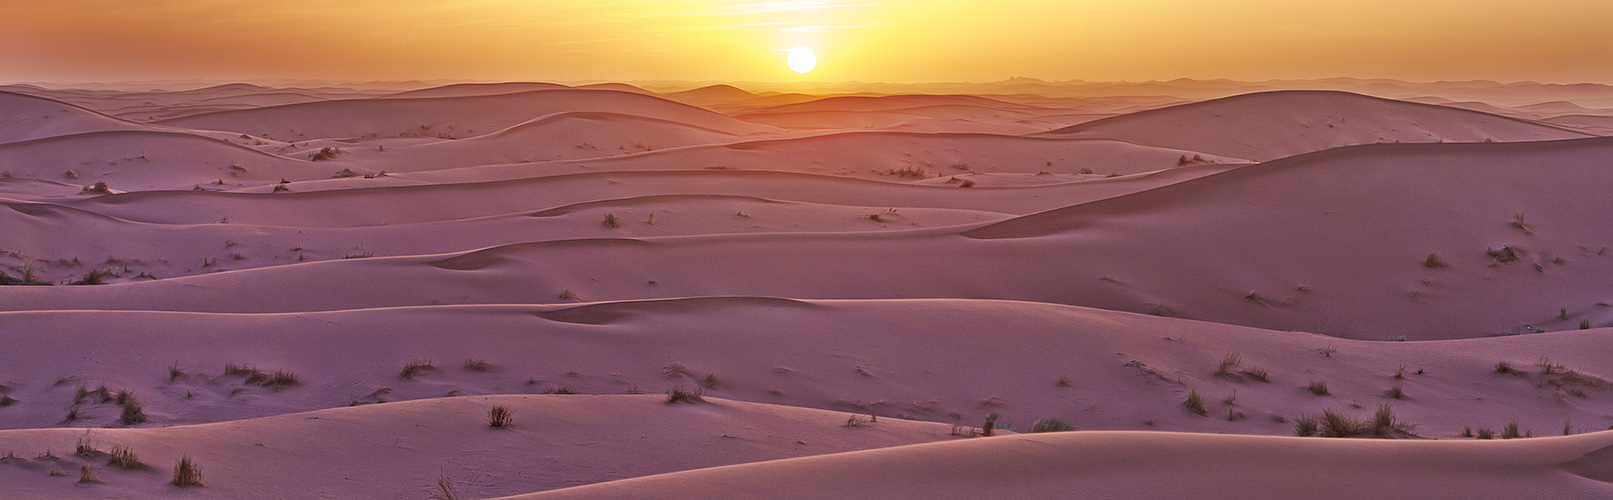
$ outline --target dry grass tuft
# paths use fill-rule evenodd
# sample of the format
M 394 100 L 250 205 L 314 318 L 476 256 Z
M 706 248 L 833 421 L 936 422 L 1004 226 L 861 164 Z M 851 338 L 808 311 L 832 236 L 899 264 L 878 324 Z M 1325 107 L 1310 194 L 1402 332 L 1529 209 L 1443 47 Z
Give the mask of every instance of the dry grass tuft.
M 404 379 L 411 380 L 415 377 L 423 374 L 427 372 L 435 370 L 434 365 L 428 360 L 417 360 L 410 361 L 400 372 L 400 377 Z
M 495 405 L 488 411 L 489 426 L 496 428 L 507 428 L 512 422 L 513 411 L 502 405 Z
M 1490 429 L 1486 428 L 1481 428 L 1476 431 L 1476 435 L 1477 439 L 1483 439 L 1485 440 L 1494 439 L 1494 431 Z
M 170 484 L 181 487 L 200 487 L 204 485 L 201 473 L 198 465 L 186 456 L 176 464 Z
M 81 465 L 78 483 L 81 484 L 95 484 L 103 482 L 96 476 L 88 465 Z
M 1075 431 L 1074 426 L 1060 420 L 1054 419 L 1037 420 L 1031 427 L 1029 433 L 1060 432 Z
M 1429 253 L 1425 259 L 1423 265 L 1428 268 L 1435 269 L 1449 267 L 1436 253 Z
M 1327 396 L 1331 394 L 1325 381 L 1312 381 L 1307 388 L 1313 395 L 1320 396 Z
M 1295 419 L 1295 435 L 1302 437 L 1316 436 L 1319 432 L 1321 428 L 1321 423 L 1319 418 L 1311 415 L 1303 415 Z
M 483 360 L 473 359 L 466 359 L 462 365 L 464 369 L 477 372 L 486 372 L 491 369 L 491 365 L 487 362 Z
M 134 451 L 128 447 L 116 446 L 109 451 L 108 458 L 108 465 L 126 470 L 133 470 L 141 468 L 142 465 Z
M 1522 375 L 1525 373 L 1513 367 L 1509 362 L 1502 361 L 1497 363 L 1494 368 L 1494 371 L 1499 374 L 1516 375 Z
M 1203 416 L 1208 414 L 1202 396 L 1195 390 L 1191 390 L 1184 402 L 1185 407 L 1194 413 Z
M 459 500 L 459 495 L 451 480 L 445 475 L 440 475 L 437 484 L 437 489 L 427 498 L 431 500 Z
M 703 403 L 703 389 L 697 388 L 692 391 L 687 391 L 681 388 L 674 388 L 667 391 L 666 403 L 670 404 L 687 403 Z

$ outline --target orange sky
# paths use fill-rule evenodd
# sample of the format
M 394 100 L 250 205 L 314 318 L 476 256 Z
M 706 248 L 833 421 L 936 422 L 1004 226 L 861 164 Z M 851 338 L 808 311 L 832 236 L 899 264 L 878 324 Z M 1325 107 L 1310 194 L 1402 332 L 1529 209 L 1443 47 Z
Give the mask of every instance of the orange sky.
M 399 80 L 408 79 L 798 81 L 991 81 L 1019 75 L 1046 79 L 1133 80 L 1188 78 L 1272 79 L 1343 76 L 1435 80 L 1478 79 L 1613 83 L 1613 0 L 818 0 L 761 2 L 692 0 L 45 0 L 0 1 L 0 81 L 90 81 L 184 79 L 239 80 L 270 79 Z M 784 66 L 785 50 L 805 45 L 819 52 L 819 69 L 802 77 Z

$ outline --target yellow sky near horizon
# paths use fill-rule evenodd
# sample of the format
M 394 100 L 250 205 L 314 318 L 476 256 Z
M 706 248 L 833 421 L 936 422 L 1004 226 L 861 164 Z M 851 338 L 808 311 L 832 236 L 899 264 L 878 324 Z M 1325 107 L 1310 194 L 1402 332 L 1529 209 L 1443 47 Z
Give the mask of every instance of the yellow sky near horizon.
M 664 0 L 347 0 L 141 0 L 56 0 L 0 3 L 0 81 L 100 81 L 174 79 L 252 80 L 259 79 L 404 80 L 408 79 L 788 81 L 992 81 L 1019 75 L 1054 80 L 1164 80 L 1182 77 L 1254 80 L 1345 76 L 1423 81 L 1480 79 L 1613 83 L 1613 31 L 1601 25 L 1613 17 L 1613 0 L 835 0 L 767 1 Z M 787 49 L 806 45 L 819 53 L 818 69 L 798 76 L 783 64 Z

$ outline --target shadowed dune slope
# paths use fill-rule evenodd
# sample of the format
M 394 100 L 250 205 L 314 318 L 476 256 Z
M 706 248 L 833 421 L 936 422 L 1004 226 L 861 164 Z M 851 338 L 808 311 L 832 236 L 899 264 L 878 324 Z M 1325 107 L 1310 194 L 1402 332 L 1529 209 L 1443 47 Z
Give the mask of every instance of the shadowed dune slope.
M 182 189 L 227 179 L 232 184 L 255 181 L 260 184 L 284 179 L 305 180 L 328 178 L 336 171 L 306 162 L 273 155 L 221 140 L 177 132 L 127 130 L 82 133 L 4 144 L 0 144 L 0 169 L 9 172 L 12 177 L 57 180 L 88 185 L 105 181 L 114 189 Z
M 149 130 L 148 126 L 112 117 L 71 104 L 45 98 L 11 92 L 0 91 L 0 143 L 9 143 L 49 137 L 100 131 L 125 130 Z
M 313 264 L 81 290 L 0 290 L 15 307 L 35 310 L 72 297 L 88 307 L 267 311 L 424 304 L 433 299 L 456 303 L 549 301 L 564 288 L 590 300 L 726 294 L 827 298 L 992 298 L 1059 303 L 1163 314 L 1275 329 L 1298 329 L 1366 339 L 1475 337 L 1541 328 L 1556 330 L 1613 323 L 1613 311 L 1602 305 L 1606 279 L 1613 279 L 1611 207 L 1600 194 L 1613 179 L 1604 159 L 1613 153 L 1613 138 L 1541 143 L 1386 145 L 1339 149 L 1234 170 L 1135 194 L 1075 206 L 956 233 L 943 229 L 867 234 L 801 235 L 777 234 L 571 241 L 497 247 L 476 252 L 489 264 L 476 273 L 448 272 L 429 265 L 446 257 L 428 256 Z M 334 300 L 273 306 L 262 300 L 313 283 L 344 291 Z M 404 283 L 435 283 L 442 280 L 470 288 L 430 298 Z M 205 282 L 229 292 L 201 297 L 189 291 Z M 226 284 L 236 280 L 255 283 L 251 288 Z
M 892 418 L 979 425 L 989 413 L 1000 413 L 999 428 L 1025 432 L 1038 419 L 1059 419 L 1079 428 L 1291 435 L 1296 418 L 1328 410 L 1361 420 L 1386 403 L 1415 436 L 1455 440 L 1465 427 L 1499 430 L 1510 421 L 1539 436 L 1604 429 L 1613 406 L 1613 376 L 1605 362 L 1612 329 L 1430 342 L 1358 341 L 1052 304 L 954 299 L 918 300 L 809 301 L 758 297 L 711 297 L 627 302 L 547 305 L 439 306 L 285 314 L 211 314 L 128 311 L 3 312 L 7 395 L 5 427 L 115 427 L 121 415 L 115 402 L 74 395 L 78 385 L 136 392 L 152 427 L 215 422 L 358 404 L 464 395 L 551 393 L 616 394 L 702 388 L 708 396 Z M 266 387 L 222 372 L 228 364 L 297 374 L 294 387 Z M 1182 406 L 1190 390 L 1210 402 L 1203 416 Z M 416 362 L 432 362 L 433 367 L 404 378 L 399 372 Z M 1316 396 L 1305 389 L 1313 381 L 1326 381 L 1330 395 Z M 441 263 L 476 273 L 474 261 Z M 1218 367 L 1229 353 L 1239 358 L 1220 375 Z M 1510 362 L 1519 373 L 1496 373 L 1494 366 Z M 466 359 L 486 362 L 482 369 L 464 368 Z M 1391 386 L 1403 387 L 1399 400 L 1386 395 Z M 78 420 L 64 421 L 69 408 L 78 409 Z M 38 356 L 42 353 L 74 353 L 70 358 Z M 1551 373 L 1534 362 L 1549 357 Z
M 166 484 L 168 469 L 184 455 L 199 463 L 207 486 L 186 492 L 201 498 L 239 499 L 320 498 L 425 498 L 440 474 L 451 478 L 464 498 L 486 498 L 700 468 L 953 439 L 946 424 L 887 420 L 877 428 L 843 429 L 846 413 L 713 399 L 698 405 L 668 405 L 661 394 L 632 396 L 546 395 L 472 396 L 374 404 L 203 425 L 129 429 L 39 429 L 0 431 L 0 446 L 24 458 L 0 460 L 0 481 L 8 498 L 100 498 L 151 499 L 172 498 L 177 489 Z M 106 465 L 106 452 L 116 447 L 132 449 L 146 466 L 128 471 Z M 488 427 L 487 412 L 496 404 L 512 411 L 513 423 L 503 430 Z M 104 484 L 75 486 L 78 465 L 91 464 Z M 82 439 L 100 451 L 87 458 L 71 453 Z M 73 478 L 47 476 L 51 465 L 73 471 Z M 49 448 L 59 456 L 56 460 L 29 459 Z
M 570 111 L 597 111 L 633 114 L 737 134 L 763 133 L 778 130 L 771 127 L 743 122 L 703 109 L 647 95 L 609 90 L 553 89 L 494 95 L 399 99 L 356 99 L 316 102 L 196 115 L 157 122 L 163 124 L 197 129 L 224 130 L 284 140 L 408 136 L 463 138 L 492 133 L 541 116 Z
M 698 470 L 513 497 L 508 500 L 593 499 L 812 499 L 845 498 L 917 499 L 938 498 L 1013 499 L 1040 498 L 1081 499 L 1182 499 L 1237 500 L 1255 498 L 1454 500 L 1534 498 L 1560 500 L 1613 496 L 1613 484 L 1574 473 L 1582 467 L 1607 467 L 1613 433 L 1508 442 L 1401 442 L 1146 433 L 1057 433 L 968 440 Z
M 1105 138 L 1262 161 L 1343 146 L 1391 142 L 1414 143 L 1442 142 L 1533 141 L 1579 138 L 1589 135 L 1538 123 L 1462 109 L 1379 98 L 1339 91 L 1277 91 L 1249 94 L 1129 114 L 1050 131 L 1044 135 Z

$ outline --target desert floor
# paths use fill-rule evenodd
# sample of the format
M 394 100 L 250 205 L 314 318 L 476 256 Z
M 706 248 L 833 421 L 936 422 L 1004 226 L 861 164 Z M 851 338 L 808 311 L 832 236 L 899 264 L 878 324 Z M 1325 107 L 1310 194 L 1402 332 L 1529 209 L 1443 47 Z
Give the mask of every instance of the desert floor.
M 1015 80 L 995 84 L 818 90 L 497 83 L 416 88 L 215 86 L 160 89 L 0 85 L 0 375 L 0 499 L 664 498 L 668 499 L 1043 498 L 1610 499 L 1613 495 L 1613 143 L 1613 86 L 1330 80 L 1298 82 L 1163 82 L 1077 85 Z M 181 459 L 196 465 L 201 485 L 172 485 Z M 495 407 L 509 413 L 508 425 L 490 426 Z

